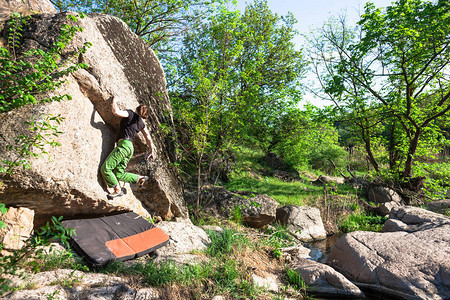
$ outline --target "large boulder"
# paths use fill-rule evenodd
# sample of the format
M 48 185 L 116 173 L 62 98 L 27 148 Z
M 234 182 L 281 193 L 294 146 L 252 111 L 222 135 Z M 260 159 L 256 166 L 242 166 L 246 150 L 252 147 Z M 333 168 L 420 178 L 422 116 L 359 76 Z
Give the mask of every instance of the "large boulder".
M 341 237 L 333 248 L 326 262 L 362 288 L 391 297 L 398 297 L 402 299 L 450 299 L 450 218 L 418 208 L 410 207 L 395 208 L 391 211 L 390 218 L 386 223 L 382 233 L 368 232 L 352 232 Z
M 276 214 L 276 220 L 286 226 L 287 230 L 297 237 L 300 240 L 306 242 L 317 240 L 322 240 L 326 238 L 326 231 L 322 221 L 319 208 L 307 207 L 295 205 L 289 205 L 277 209 Z
M 31 169 L 17 171 L 11 176 L 4 176 L 0 178 L 5 184 L 0 200 L 8 206 L 18 206 L 27 207 L 35 211 L 36 224 L 42 224 L 52 215 L 61 215 L 67 218 L 83 216 L 96 216 L 125 211 L 133 211 L 146 217 L 150 214 L 157 214 L 168 220 L 176 217 L 189 218 L 182 194 L 182 186 L 176 171 L 171 165 L 174 160 L 174 147 L 170 137 L 161 130 L 162 125 L 172 126 L 173 121 L 164 72 L 154 52 L 118 18 L 99 14 L 93 14 L 77 21 L 84 31 L 77 34 L 65 51 L 69 52 L 79 48 L 86 42 L 93 43 L 88 51 L 80 55 L 78 60 L 89 64 L 88 70 L 81 70 L 67 77 L 67 83 L 56 93 L 72 95 L 73 100 L 25 107 L 0 115 L 1 148 L 13 143 L 16 136 L 29 132 L 24 122 L 31 119 L 40 120 L 43 114 L 63 115 L 65 121 L 58 127 L 63 133 L 57 138 L 62 146 L 46 149 L 50 158 L 31 159 Z M 135 156 L 129 164 L 129 171 L 150 176 L 150 183 L 142 188 L 126 185 L 128 194 L 120 200 L 108 201 L 106 197 L 106 189 L 98 170 L 113 147 L 120 120 L 111 113 L 110 95 L 115 95 L 120 108 L 134 108 L 141 104 L 147 104 L 150 109 L 150 116 L 146 123 L 156 148 L 157 159 L 149 162 L 143 159 L 146 148 L 143 137 L 135 139 Z M 48 49 L 59 33 L 62 24 L 67 23 L 67 13 L 34 15 L 24 33 L 22 50 L 33 48 Z M 2 150 L 0 154 L 0 160 L 13 160 L 17 157 L 14 153 Z

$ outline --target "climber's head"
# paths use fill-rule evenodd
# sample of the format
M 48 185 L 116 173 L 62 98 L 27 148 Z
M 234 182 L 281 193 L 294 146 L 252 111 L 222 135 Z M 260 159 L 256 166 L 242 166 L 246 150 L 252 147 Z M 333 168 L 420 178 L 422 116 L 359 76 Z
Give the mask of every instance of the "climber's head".
M 145 105 L 140 105 L 136 108 L 136 112 L 141 118 L 146 119 L 147 119 L 149 115 L 149 111 L 147 106 Z

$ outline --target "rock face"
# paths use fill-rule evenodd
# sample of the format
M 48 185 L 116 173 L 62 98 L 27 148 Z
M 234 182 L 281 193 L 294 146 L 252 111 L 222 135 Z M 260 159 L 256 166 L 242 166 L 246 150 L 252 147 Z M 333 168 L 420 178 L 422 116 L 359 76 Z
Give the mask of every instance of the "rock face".
M 34 222 L 34 211 L 26 208 L 11 208 L 0 218 L 4 223 L 6 228 L 0 228 L 0 243 L 3 247 L 0 255 L 4 255 L 8 253 L 8 250 L 16 250 L 21 249 L 24 245 L 24 241 L 29 238 L 33 230 Z
M 392 209 L 389 219 L 384 226 L 383 233 L 365 232 L 353 232 L 340 238 L 328 257 L 327 263 L 356 283 L 359 287 L 386 294 L 390 297 L 399 297 L 403 299 L 449 299 L 450 292 L 450 218 L 418 208 L 410 207 L 402 207 Z
M 326 232 L 322 220 L 319 209 L 310 207 L 305 207 L 294 205 L 289 205 L 277 209 L 276 216 L 277 220 L 282 224 L 287 226 L 287 230 L 293 234 L 300 240 L 306 242 L 316 240 L 321 240 L 326 238 Z
M 278 204 L 274 199 L 264 194 L 257 194 L 241 192 L 237 193 L 231 192 L 223 188 L 217 187 L 211 187 L 211 188 L 204 190 L 201 196 L 202 198 L 202 203 L 206 203 L 205 210 L 209 215 L 220 217 L 230 218 L 234 214 L 240 215 L 237 217 L 242 217 L 242 221 L 252 228 L 260 228 L 274 221 L 276 217 L 276 211 Z M 187 196 L 193 201 L 196 196 L 194 195 Z
M 57 12 L 49 0 L 0 0 L 0 22 L 9 18 L 10 15 L 14 12 L 18 12 L 23 15 L 27 15 L 39 13 L 55 13 Z
M 350 298 L 356 298 L 360 299 L 365 297 L 363 292 L 355 285 L 347 279 L 341 274 L 337 272 L 332 268 L 330 266 L 302 258 L 298 260 L 295 264 L 291 265 L 290 268 L 298 273 L 308 286 L 308 291 L 314 294 L 323 297 Z
M 31 160 L 31 169 L 17 171 L 13 175 L 0 178 L 5 184 L 5 189 L 0 195 L 0 201 L 9 206 L 27 207 L 35 211 L 38 225 L 53 215 L 61 215 L 66 218 L 101 215 L 124 211 L 134 211 L 141 215 L 157 214 L 169 220 L 175 217 L 188 218 L 187 209 L 182 194 L 181 183 L 176 172 L 170 165 L 174 158 L 174 149 L 170 137 L 162 132 L 161 125 L 172 126 L 171 108 L 167 92 L 164 72 L 154 52 L 118 18 L 97 14 L 93 14 L 78 21 L 85 31 L 76 35 L 71 45 L 65 48 L 67 52 L 79 48 L 86 42 L 93 43 L 86 53 L 80 55 L 79 60 L 89 65 L 88 70 L 81 70 L 67 77 L 68 82 L 56 93 L 72 95 L 72 101 L 25 107 L 0 115 L 0 148 L 12 143 L 17 135 L 28 132 L 25 122 L 33 118 L 38 121 L 45 114 L 62 115 L 66 119 L 58 128 L 64 133 L 57 138 L 62 146 L 48 149 L 50 160 L 45 157 Z M 107 201 L 105 186 L 99 172 L 100 166 L 113 148 L 120 120 L 111 113 L 110 95 L 115 95 L 120 108 L 134 109 L 140 104 L 147 104 L 150 109 L 150 116 L 146 123 L 156 148 L 157 159 L 149 162 L 142 159 L 147 150 L 142 137 L 134 139 L 135 155 L 129 165 L 128 171 L 150 176 L 150 183 L 139 189 L 133 185 L 125 185 L 128 192 L 126 196 L 114 201 Z M 67 22 L 67 14 L 33 15 L 27 30 L 23 35 L 23 50 L 37 47 L 48 48 L 58 35 L 61 25 Z M 1 150 L 0 160 L 6 159 L 13 160 L 15 154 Z

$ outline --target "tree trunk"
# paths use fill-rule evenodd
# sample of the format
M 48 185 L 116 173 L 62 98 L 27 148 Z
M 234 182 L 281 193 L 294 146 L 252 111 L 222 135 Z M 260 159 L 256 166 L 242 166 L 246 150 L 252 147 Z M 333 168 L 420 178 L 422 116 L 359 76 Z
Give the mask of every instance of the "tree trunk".
M 378 164 L 375 159 L 372 151 L 371 148 L 370 137 L 369 139 L 363 138 L 363 139 L 365 143 L 365 148 L 367 152 L 367 154 L 369 161 L 374 168 L 377 173 L 380 173 Z
M 417 130 L 412 141 L 410 143 L 409 149 L 405 165 L 405 168 L 402 175 L 403 178 L 411 178 L 412 176 L 412 170 L 413 156 L 416 152 L 420 136 L 421 136 L 421 130 Z
M 398 158 L 399 156 L 399 152 L 400 151 L 396 150 L 395 134 L 396 124 L 398 122 L 394 121 L 392 125 L 390 134 L 389 143 L 389 169 L 392 171 L 394 171 L 395 166 L 396 168 Z

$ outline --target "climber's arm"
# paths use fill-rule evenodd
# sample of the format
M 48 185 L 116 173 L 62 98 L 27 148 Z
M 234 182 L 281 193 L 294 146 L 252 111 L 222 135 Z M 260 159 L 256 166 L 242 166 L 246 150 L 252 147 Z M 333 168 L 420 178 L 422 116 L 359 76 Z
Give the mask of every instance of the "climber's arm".
M 154 145 L 152 141 L 151 137 L 146 127 L 144 127 L 141 131 L 146 141 L 147 145 L 149 149 L 149 151 L 146 157 L 146 159 L 149 159 L 151 156 L 154 160 L 156 157 L 156 152 L 154 149 Z
M 119 117 L 125 118 L 129 116 L 129 113 L 125 110 L 120 110 L 118 107 L 116 102 L 115 101 L 115 97 L 113 96 L 110 98 L 112 102 L 112 110 L 113 114 Z

